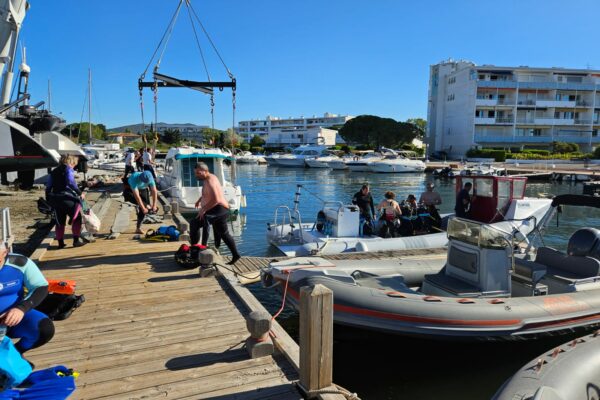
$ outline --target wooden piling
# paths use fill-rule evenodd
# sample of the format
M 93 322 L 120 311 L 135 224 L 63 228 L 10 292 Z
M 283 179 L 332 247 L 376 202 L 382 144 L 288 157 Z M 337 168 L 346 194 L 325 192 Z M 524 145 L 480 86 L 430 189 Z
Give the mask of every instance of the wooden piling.
M 302 287 L 300 293 L 300 382 L 303 389 L 309 393 L 331 387 L 332 383 L 333 349 L 333 292 L 325 286 L 318 284 L 313 287 Z

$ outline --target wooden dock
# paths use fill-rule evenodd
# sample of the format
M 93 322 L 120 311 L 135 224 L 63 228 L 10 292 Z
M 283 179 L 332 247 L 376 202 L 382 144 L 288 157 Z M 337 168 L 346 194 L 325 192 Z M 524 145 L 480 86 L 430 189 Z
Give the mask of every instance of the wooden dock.
M 96 205 L 102 213 L 103 229 L 100 236 L 109 234 L 119 215 L 128 214 L 129 226 L 114 240 L 101 239 L 80 248 L 55 249 L 49 237 L 33 255 L 48 279 L 72 279 L 77 281 L 77 293 L 85 295 L 86 302 L 66 320 L 55 322 L 56 334 L 51 342 L 26 354 L 38 369 L 61 364 L 80 372 L 74 399 L 138 399 L 142 398 L 213 399 L 302 399 L 295 383 L 298 378 L 298 370 L 289 360 L 295 356 L 276 350 L 273 356 L 251 359 L 243 345 L 248 335 L 245 317 L 250 312 L 246 302 L 238 294 L 242 289 L 232 287 L 224 277 L 199 278 L 198 270 L 182 270 L 173 262 L 173 254 L 180 243 L 145 242 L 134 239 L 134 215 L 122 207 L 119 199 L 111 199 L 111 205 Z M 284 339 L 285 333 L 277 323 L 273 328 Z M 293 341 L 287 344 L 291 353 L 298 352 Z

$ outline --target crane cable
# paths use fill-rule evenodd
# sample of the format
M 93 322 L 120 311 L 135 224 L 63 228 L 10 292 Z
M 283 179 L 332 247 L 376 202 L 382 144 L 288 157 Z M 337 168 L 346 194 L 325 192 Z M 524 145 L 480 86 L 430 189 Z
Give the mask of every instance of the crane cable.
M 179 14 L 183 0 L 181 0 L 178 5 L 159 43 L 154 51 L 138 81 L 142 82 L 151 64 L 161 47 L 163 48 L 154 68 L 154 72 L 157 72 L 161 61 L 171 36 L 174 26 Z M 144 111 L 143 92 L 142 88 L 140 85 L 139 89 L 140 105 L 142 121 L 142 132 L 144 135 L 145 127 Z M 155 110 L 155 116 L 156 114 L 157 86 L 156 78 L 155 80 L 155 84 L 152 89 L 156 93 L 154 94 Z

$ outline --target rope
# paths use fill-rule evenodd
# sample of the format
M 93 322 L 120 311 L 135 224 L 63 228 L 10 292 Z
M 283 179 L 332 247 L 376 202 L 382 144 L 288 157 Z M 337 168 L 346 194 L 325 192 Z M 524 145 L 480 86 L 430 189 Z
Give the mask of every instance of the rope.
M 314 397 L 321 394 L 340 394 L 344 396 L 348 400 L 361 400 L 356 393 L 351 392 L 343 387 L 333 383 L 331 387 L 322 389 L 312 390 L 312 391 L 307 389 L 297 380 L 296 384 L 309 398 Z
M 290 275 L 291 277 L 291 272 L 288 272 L 288 276 L 287 276 L 283 294 L 282 299 L 282 304 L 280 308 L 272 318 L 272 321 L 274 321 L 280 314 L 283 310 L 285 306 L 286 297 L 287 293 L 288 286 Z
M 234 265 L 231 267 L 228 266 L 223 264 L 217 263 L 216 263 L 213 265 L 220 267 L 221 267 L 235 274 L 243 277 L 250 280 L 260 277 L 260 273 L 257 275 L 253 277 L 250 277 L 241 273 Z
M 199 24 L 206 36 L 213 49 L 219 58 L 221 62 L 225 68 L 228 74 L 230 79 L 234 79 L 233 75 L 225 63 L 219 52 L 213 42 L 210 36 L 203 25 L 190 2 L 186 0 L 186 4 L 191 10 Z
M 307 192 L 316 198 L 323 203 L 327 202 L 326 201 L 318 196 L 318 195 L 314 193 L 309 190 L 304 186 L 302 188 Z
M 195 38 L 201 57 L 207 76 L 208 81 L 210 82 L 211 80 L 209 72 L 206 63 L 203 51 L 201 46 L 199 40 L 195 26 L 193 22 L 192 16 L 189 7 L 187 7 L 188 14 Z
M 164 40 L 171 27 L 171 31 L 172 30 L 172 26 L 176 20 L 179 13 L 179 11 L 181 7 L 182 1 L 180 1 L 173 16 L 172 17 L 160 41 L 148 63 L 144 71 L 140 76 L 140 80 L 143 80 L 148 69 L 154 59 Z

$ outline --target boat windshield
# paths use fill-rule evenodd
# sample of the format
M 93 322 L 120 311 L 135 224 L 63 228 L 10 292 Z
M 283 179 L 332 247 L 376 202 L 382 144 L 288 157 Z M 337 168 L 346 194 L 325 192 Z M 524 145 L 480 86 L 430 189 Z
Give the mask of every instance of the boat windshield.
M 510 234 L 502 231 L 488 224 L 485 224 L 474 221 L 457 218 L 450 218 L 448 224 L 447 233 L 449 238 L 475 245 L 479 247 L 500 249 L 511 245 L 511 238 Z
M 196 178 L 194 170 L 197 162 L 203 162 L 207 164 L 210 173 L 213 174 L 215 173 L 215 158 L 199 157 L 180 158 L 181 165 L 181 169 L 182 187 L 200 187 L 203 185 L 203 181 Z

